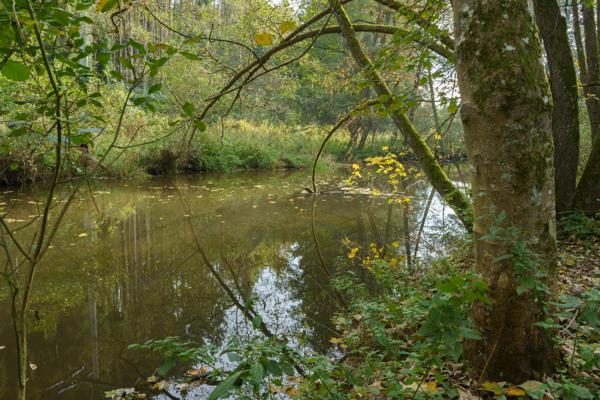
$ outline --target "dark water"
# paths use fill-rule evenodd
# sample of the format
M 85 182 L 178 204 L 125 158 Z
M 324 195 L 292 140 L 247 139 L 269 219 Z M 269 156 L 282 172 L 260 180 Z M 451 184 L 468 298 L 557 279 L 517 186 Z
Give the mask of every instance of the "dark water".
M 406 192 L 414 198 L 409 207 L 391 205 L 385 200 L 337 190 L 320 196 L 315 202 L 301 190 L 309 183 L 308 172 L 278 173 L 241 173 L 219 176 L 196 176 L 113 182 L 97 181 L 90 186 L 96 203 L 91 201 L 88 189 L 82 190 L 72 205 L 36 276 L 30 309 L 29 360 L 36 365 L 28 385 L 30 399 L 102 399 L 106 390 L 132 386 L 138 378 L 150 375 L 160 360 L 153 355 L 127 350 L 129 344 L 167 336 L 178 336 L 201 343 L 223 343 L 239 335 L 247 334 L 243 318 L 224 294 L 201 260 L 197 250 L 198 243 L 229 285 L 238 285 L 245 295 L 256 299 L 255 303 L 272 331 L 287 334 L 307 349 L 326 350 L 332 334 L 330 320 L 337 307 L 329 286 L 330 276 L 344 271 L 339 261 L 349 250 L 341 243 L 345 237 L 362 245 L 398 241 L 402 243 L 397 251 L 406 252 L 405 240 L 413 250 L 430 189 L 423 181 L 412 182 Z M 13 399 L 16 395 L 16 358 L 7 289 L 2 281 L 0 290 L 0 399 Z M 450 210 L 434 195 L 418 253 L 421 258 L 433 257 L 441 252 L 448 234 L 460 234 L 460 229 Z M 12 229 L 21 226 L 36 216 L 45 192 L 29 189 L 21 192 L 0 191 L 0 209 Z M 329 174 L 326 180 L 328 187 L 342 185 L 343 174 Z M 451 165 L 449 172 L 454 181 L 461 181 L 461 169 Z M 325 265 L 320 264 L 313 234 L 312 222 Z M 31 233 L 25 228 L 17 233 L 24 242 L 31 239 Z M 13 248 L 15 260 L 22 262 Z

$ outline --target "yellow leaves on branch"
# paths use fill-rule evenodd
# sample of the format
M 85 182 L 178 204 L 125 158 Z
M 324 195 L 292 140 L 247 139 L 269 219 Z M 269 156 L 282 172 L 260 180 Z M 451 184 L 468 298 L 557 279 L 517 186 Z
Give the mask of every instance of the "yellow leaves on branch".
M 116 6 L 118 1 L 114 0 L 98 0 L 96 4 L 96 10 L 100 12 L 104 12 L 109 10 Z
M 260 34 L 256 34 L 254 39 L 256 44 L 262 46 L 268 46 L 273 44 L 273 35 L 269 33 L 258 33 Z
M 354 259 L 359 251 L 359 248 L 357 247 L 353 247 L 349 252 L 347 256 L 350 259 Z
M 297 26 L 295 22 L 293 21 L 284 21 L 279 25 L 279 29 L 282 35 L 284 35 L 289 32 L 293 31 Z

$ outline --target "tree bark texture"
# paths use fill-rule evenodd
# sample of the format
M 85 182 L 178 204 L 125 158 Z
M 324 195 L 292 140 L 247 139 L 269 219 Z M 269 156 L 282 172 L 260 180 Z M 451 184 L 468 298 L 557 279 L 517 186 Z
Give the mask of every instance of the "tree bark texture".
M 600 130 L 600 60 L 598 43 L 598 39 L 596 31 L 595 12 L 593 5 L 590 5 L 583 1 L 583 11 L 582 9 L 585 44 L 587 75 L 584 85 L 584 90 L 590 123 L 590 127 L 593 141 L 597 137 Z
M 577 186 L 577 191 L 575 201 L 575 205 L 577 209 L 587 212 L 600 212 L 600 137 L 596 137 L 593 143 L 592 148 L 581 177 Z
M 552 127 L 554 144 L 555 181 L 556 209 L 557 213 L 572 210 L 576 187 L 577 173 L 579 158 L 579 120 L 577 78 L 567 32 L 566 19 L 561 15 L 558 0 L 535 0 L 534 5 L 536 20 L 543 42 L 547 56 L 553 104 L 552 119 Z
M 472 309 L 472 317 L 483 339 L 467 342 L 467 356 L 477 378 L 518 383 L 552 373 L 556 360 L 554 347 L 547 331 L 534 325 L 545 317 L 541 300 L 530 291 L 518 295 L 517 290 L 520 284 L 515 258 L 500 258 L 511 253 L 516 243 L 525 243 L 535 257 L 536 269 L 548 272 L 545 284 L 552 285 L 555 257 L 555 208 L 551 108 L 551 95 L 542 60 L 542 53 L 532 10 L 527 0 L 486 1 L 482 0 L 453 0 L 453 6 L 459 88 L 462 101 L 461 112 L 467 148 L 474 170 L 473 178 L 475 261 L 477 269 L 488 284 L 488 297 L 492 304 L 476 303 Z M 511 240 L 497 239 L 497 230 L 515 232 Z M 497 217 L 503 214 L 506 218 L 500 222 Z

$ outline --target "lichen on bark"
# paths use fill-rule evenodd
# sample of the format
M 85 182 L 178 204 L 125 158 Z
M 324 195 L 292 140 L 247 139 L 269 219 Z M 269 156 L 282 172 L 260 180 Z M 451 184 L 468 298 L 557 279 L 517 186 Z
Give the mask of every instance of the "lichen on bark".
M 542 61 L 541 48 L 535 23 L 527 0 L 484 1 L 480 0 L 454 0 L 453 7 L 455 26 L 457 69 L 462 104 L 461 113 L 468 153 L 474 168 L 473 185 L 476 267 L 488 284 L 488 296 L 492 301 L 491 305 L 476 303 L 471 314 L 484 340 L 469 342 L 468 355 L 477 377 L 516 382 L 539 377 L 553 371 L 555 352 L 547 333 L 534 324 L 545 316 L 540 300 L 529 293 L 517 294 L 519 283 L 513 259 L 499 259 L 511 253 L 515 241 L 524 242 L 535 256 L 536 267 L 547 273 L 547 285 L 552 282 L 555 253 L 553 150 L 551 124 L 551 96 Z M 519 233 L 511 240 L 490 239 L 489 234 L 497 227 Z M 497 218 L 499 214 L 507 215 L 498 227 Z

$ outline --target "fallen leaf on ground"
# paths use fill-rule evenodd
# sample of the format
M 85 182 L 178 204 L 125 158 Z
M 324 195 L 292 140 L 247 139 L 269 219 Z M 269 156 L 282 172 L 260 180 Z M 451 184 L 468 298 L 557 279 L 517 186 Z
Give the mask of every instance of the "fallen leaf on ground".
M 480 386 L 481 390 L 487 391 L 492 393 L 496 395 L 501 395 L 503 394 L 503 390 L 501 386 L 498 383 L 494 382 L 487 381 Z
M 519 385 L 518 386 L 523 389 L 527 392 L 530 392 L 538 390 L 542 388 L 544 384 L 541 382 L 533 380 L 529 380 Z
M 525 396 L 526 392 L 522 388 L 514 386 L 509 388 L 508 388 L 505 393 L 506 395 L 518 397 L 519 396 Z
M 474 395 L 469 391 L 468 390 L 466 391 L 459 388 L 458 387 L 459 396 L 459 400 L 477 400 L 481 399 L 479 397 Z

